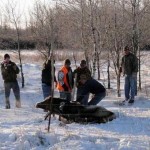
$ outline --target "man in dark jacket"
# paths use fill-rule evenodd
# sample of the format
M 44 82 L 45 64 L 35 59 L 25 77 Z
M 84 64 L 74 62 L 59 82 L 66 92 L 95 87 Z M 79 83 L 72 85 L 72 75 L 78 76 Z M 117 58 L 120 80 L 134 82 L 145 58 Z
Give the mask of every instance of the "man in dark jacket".
M 124 57 L 123 55 L 122 59 L 121 68 L 123 69 L 120 69 L 120 74 L 122 71 L 124 76 L 125 74 L 125 83 L 124 87 L 125 93 L 125 100 L 122 102 L 124 103 L 128 102 L 130 104 L 134 103 L 134 98 L 136 94 L 137 90 L 137 80 L 138 64 L 138 60 L 136 56 L 130 52 L 130 50 L 128 46 L 126 46 L 124 50 Z
M 4 60 L 1 64 L 1 71 L 4 82 L 5 93 L 5 97 L 6 109 L 10 109 L 10 103 L 9 98 L 11 89 L 13 90 L 16 100 L 16 107 L 19 108 L 21 107 L 20 96 L 20 90 L 17 80 L 17 74 L 19 74 L 19 69 L 15 63 L 10 60 L 10 56 L 7 54 L 4 55 Z
M 83 85 L 80 81 L 80 75 L 83 74 L 84 74 L 88 77 L 86 78 L 91 78 L 91 73 L 86 64 L 86 61 L 85 60 L 81 60 L 80 67 L 78 67 L 78 68 L 74 70 L 74 77 L 76 77 L 76 81 L 77 93 L 76 99 L 78 99 L 82 92 L 84 86 Z M 88 92 L 86 96 L 84 96 L 85 102 L 86 105 L 86 102 L 89 97 L 89 93 Z M 84 101 L 83 99 L 83 103 L 84 105 Z
M 52 71 L 51 67 L 52 69 L 51 64 L 51 60 L 49 59 L 45 61 L 43 65 L 42 72 L 42 87 L 43 95 L 44 99 L 49 96 L 51 95 L 52 80 Z M 54 81 L 57 85 L 57 82 L 55 74 L 55 66 L 54 68 Z
M 77 101 L 81 103 L 82 105 L 83 103 L 83 98 L 84 100 L 84 105 L 97 105 L 106 95 L 106 90 L 103 85 L 91 77 L 92 78 L 86 78 L 88 77 L 84 74 L 82 75 L 80 75 L 80 81 L 84 86 L 82 91 L 81 96 L 78 97 Z M 86 103 L 84 97 L 87 93 L 92 93 L 93 95 L 92 99 L 88 102 L 88 99 L 86 99 Z

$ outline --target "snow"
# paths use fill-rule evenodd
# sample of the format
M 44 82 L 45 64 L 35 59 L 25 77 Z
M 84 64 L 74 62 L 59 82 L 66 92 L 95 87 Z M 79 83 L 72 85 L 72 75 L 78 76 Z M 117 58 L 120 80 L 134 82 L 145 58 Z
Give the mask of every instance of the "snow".
M 113 103 L 124 99 L 123 85 L 124 83 L 124 77 L 121 77 L 122 98 L 116 98 L 116 84 L 115 79 L 110 86 L 114 87 L 108 91 L 108 96 L 98 104 L 116 113 L 118 117 L 114 120 L 105 124 L 88 124 L 86 125 L 74 123 L 70 124 L 63 124 L 58 121 L 58 116 L 52 117 L 50 129 L 50 134 L 47 131 L 48 120 L 44 120 L 45 113 L 43 110 L 35 108 L 35 104 L 43 100 L 43 97 L 41 87 L 41 66 L 37 64 L 27 64 L 26 62 L 23 66 L 25 77 L 25 88 L 21 89 L 22 108 L 19 109 L 15 108 L 15 99 L 13 94 L 11 93 L 10 99 L 11 105 L 11 109 L 5 109 L 4 97 L 3 82 L 0 76 L 0 150 L 71 150 L 137 150 L 150 150 L 150 98 L 148 97 L 149 93 L 149 75 L 150 73 L 148 69 L 150 67 L 148 62 L 145 67 L 143 63 L 144 70 L 142 72 L 144 76 L 143 89 L 142 93 L 138 93 L 135 104 L 131 106 L 124 106 L 120 107 Z M 57 71 L 61 64 L 60 62 L 55 62 Z M 55 90 L 55 96 L 59 96 L 57 90 Z M 18 80 L 21 88 L 21 82 L 20 76 Z M 104 71 L 106 70 L 104 67 Z

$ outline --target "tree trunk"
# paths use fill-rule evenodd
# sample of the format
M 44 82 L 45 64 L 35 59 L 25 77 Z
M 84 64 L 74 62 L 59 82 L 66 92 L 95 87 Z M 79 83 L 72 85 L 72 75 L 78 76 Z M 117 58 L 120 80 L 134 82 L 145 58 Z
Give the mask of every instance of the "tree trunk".
M 17 40 L 18 52 L 19 56 L 20 68 L 21 72 L 22 84 L 22 88 L 24 88 L 24 76 L 22 64 L 21 54 L 20 45 L 20 39 L 19 30 L 17 29 L 16 28 L 17 32 Z
M 121 97 L 120 86 L 120 74 L 117 74 L 117 93 L 118 97 Z
M 138 50 L 139 52 L 139 58 L 138 63 L 139 61 L 139 88 L 141 91 L 141 81 L 140 66 L 140 56 L 139 41 L 139 20 L 138 22 L 139 18 L 138 14 L 139 12 L 139 0 L 133 0 L 132 4 L 132 8 L 133 22 L 133 34 L 132 38 L 133 37 L 132 41 L 133 45 L 133 51 L 134 55 L 137 55 Z M 136 81 L 135 85 L 136 83 L 135 89 L 136 87 L 136 96 L 137 94 L 137 78 L 136 76 Z
M 108 53 L 108 58 L 107 71 L 108 83 L 108 89 L 110 89 L 110 69 L 109 71 L 110 67 L 110 63 L 109 52 Z
M 119 65 L 120 56 L 119 55 L 119 50 L 117 44 L 117 20 L 116 7 L 116 3 L 115 5 L 115 49 L 117 58 L 115 59 L 117 59 L 116 64 L 116 69 L 117 81 L 117 93 L 118 97 L 121 97 L 120 88 L 120 74 L 118 72 L 119 68 L 118 70 L 117 68 L 121 67 Z
M 96 69 L 97 53 L 97 48 L 96 35 L 95 30 L 96 30 L 94 26 L 94 19 L 93 21 L 94 18 L 92 5 L 92 1 L 90 0 L 89 0 L 90 4 L 90 21 L 92 34 L 93 40 L 93 48 L 94 52 L 93 57 L 93 63 L 92 74 L 94 79 L 95 75 Z
M 97 66 L 98 76 L 98 80 L 100 80 L 100 61 L 98 51 L 97 54 Z
M 142 88 L 141 87 L 141 59 L 140 48 L 139 50 L 139 55 L 138 64 L 139 76 L 139 83 L 138 90 L 140 90 L 140 92 Z
M 89 67 L 91 67 L 90 64 L 88 52 L 87 43 L 86 39 L 87 37 L 85 35 L 86 31 L 85 26 L 85 22 L 84 18 L 85 20 L 84 12 L 85 14 L 84 9 L 85 1 L 81 0 L 81 4 L 80 2 L 81 6 L 80 4 L 81 8 L 81 40 L 82 48 L 84 52 L 85 57 L 87 65 L 87 66 L 91 71 L 92 72 L 91 68 Z
M 138 5 L 138 0 L 133 0 L 132 7 L 133 22 L 133 33 L 132 38 L 133 48 L 133 52 L 136 56 L 138 49 L 138 21 L 137 23 L 138 19 L 137 21 L 138 17 L 138 16 L 137 12 L 138 14 L 137 9 L 138 11 L 138 7 L 139 3 Z

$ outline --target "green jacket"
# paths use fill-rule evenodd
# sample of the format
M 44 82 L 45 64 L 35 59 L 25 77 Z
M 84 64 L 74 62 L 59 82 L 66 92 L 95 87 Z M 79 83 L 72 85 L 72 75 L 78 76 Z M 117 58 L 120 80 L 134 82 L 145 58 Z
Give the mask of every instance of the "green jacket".
M 1 65 L 1 72 L 4 82 L 15 82 L 17 79 L 17 74 L 19 74 L 19 69 L 17 65 L 13 62 L 9 61 L 9 63 L 2 62 Z
M 138 59 L 134 54 L 130 53 L 129 54 L 122 57 L 122 61 L 121 65 L 123 69 L 123 74 L 130 75 L 132 75 L 132 73 L 137 73 L 138 71 Z

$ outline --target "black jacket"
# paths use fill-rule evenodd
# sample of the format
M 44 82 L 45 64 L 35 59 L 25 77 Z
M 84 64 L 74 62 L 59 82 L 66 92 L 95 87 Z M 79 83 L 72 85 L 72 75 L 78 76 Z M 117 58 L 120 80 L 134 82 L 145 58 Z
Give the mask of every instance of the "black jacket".
M 134 54 L 130 53 L 129 54 L 122 57 L 122 61 L 121 65 L 123 69 L 123 74 L 129 75 L 133 75 L 131 74 L 135 72 L 136 74 L 138 71 L 138 59 Z
M 42 75 L 42 83 L 44 83 L 48 85 L 51 85 L 52 79 L 52 74 L 51 76 L 52 71 L 51 66 L 51 62 L 52 61 L 48 60 L 43 64 Z M 56 82 L 55 70 L 55 66 L 54 69 L 54 82 Z
M 83 90 L 80 97 L 76 100 L 79 102 L 83 100 L 82 99 L 85 97 L 83 96 L 89 93 L 95 94 L 102 93 L 106 92 L 106 90 L 102 84 L 95 80 L 96 79 L 90 78 L 92 79 L 87 80 L 83 87 Z

